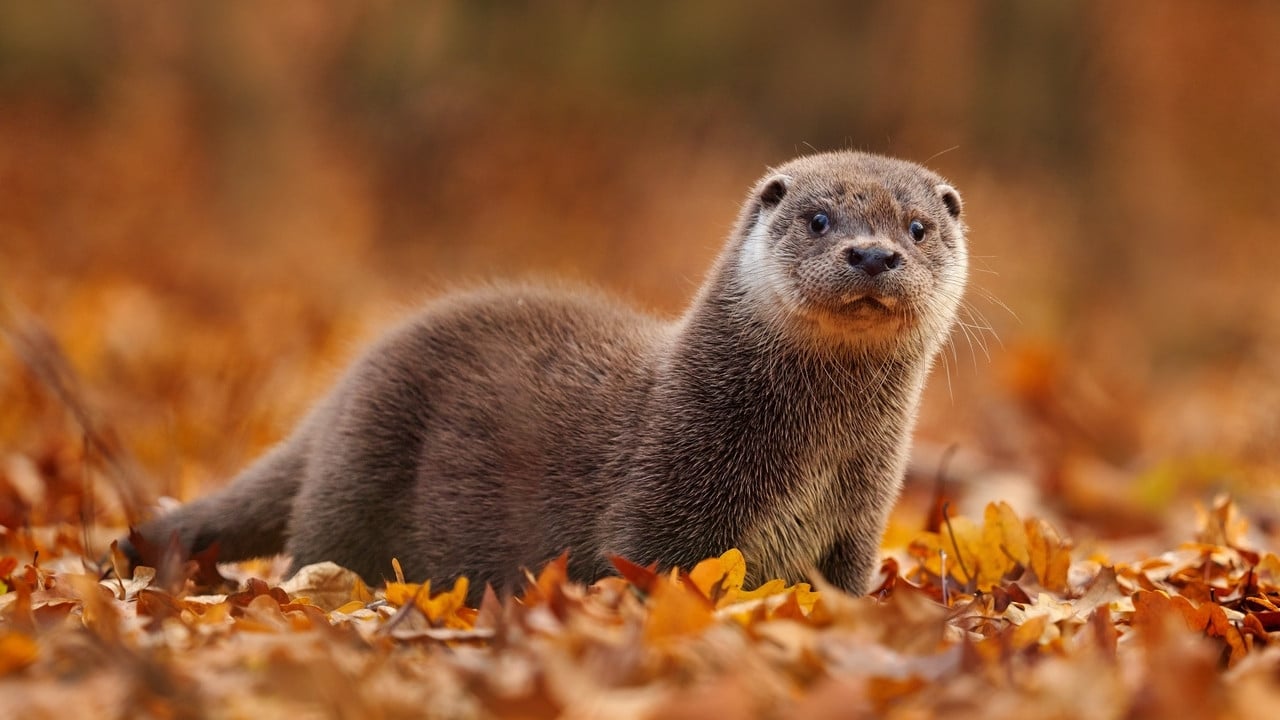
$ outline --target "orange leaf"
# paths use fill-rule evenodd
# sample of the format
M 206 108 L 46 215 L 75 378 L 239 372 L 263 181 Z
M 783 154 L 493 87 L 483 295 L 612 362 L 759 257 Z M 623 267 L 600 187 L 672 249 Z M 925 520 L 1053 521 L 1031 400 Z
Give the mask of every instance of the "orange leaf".
M 0 557 L 0 579 L 7 579 L 18 566 L 18 559 L 9 555 L 4 557 Z
M 559 594 L 564 583 L 568 581 L 568 552 L 564 551 L 555 559 L 548 563 L 542 568 L 533 584 L 526 590 L 525 599 L 528 603 L 542 602 L 548 603 Z
M 617 555 L 611 555 L 609 558 L 616 570 L 637 589 L 646 594 L 651 593 L 661 577 L 657 572 L 658 564 L 654 563 L 647 567 L 643 567 Z
M 353 600 L 331 611 L 333 612 L 345 614 L 350 614 L 365 608 L 366 607 L 366 603 L 359 600 Z
M 1111 617 L 1109 606 L 1100 604 L 1090 617 L 1088 624 L 1091 629 L 1094 643 L 1103 656 L 1111 660 L 1116 659 L 1117 649 L 1118 633 Z
M 1224 641 L 1229 650 L 1229 664 L 1235 664 L 1247 654 L 1247 646 L 1241 633 L 1227 618 L 1222 608 L 1218 604 L 1206 603 L 1197 608 L 1185 598 L 1178 596 L 1170 596 L 1162 592 L 1138 591 L 1134 596 L 1134 606 L 1133 627 L 1144 634 L 1159 636 L 1165 623 L 1171 618 L 1180 618 L 1187 630 Z
M 1239 513 L 1233 501 L 1226 495 L 1220 495 L 1214 498 L 1212 509 L 1206 511 L 1200 504 L 1196 503 L 1197 527 L 1196 541 L 1209 545 L 1238 548 L 1244 545 L 1247 535 L 1248 523 Z
M 28 666 L 36 660 L 39 654 L 39 647 L 35 640 L 24 633 L 12 632 L 7 632 L 0 636 L 0 677 L 4 676 Z
M 1048 523 L 1038 519 L 1030 519 L 1026 523 L 1029 557 L 1029 567 L 1033 571 L 1043 587 L 1051 591 L 1060 592 L 1068 590 L 1068 573 L 1070 566 L 1070 545 L 1062 539 Z
M 1050 619 L 1047 614 L 1040 614 L 1029 617 L 1026 621 L 1012 629 L 1009 639 L 1010 645 L 1014 650 L 1020 650 L 1039 643 L 1045 635 L 1048 628 Z
M 785 592 L 789 589 L 783 580 L 779 579 L 775 579 L 769 581 L 750 591 L 745 591 L 739 590 L 731 599 L 735 602 L 743 602 L 761 599 L 780 594 Z
M 793 588 L 793 595 L 798 606 L 806 613 L 811 613 L 818 601 L 820 593 L 811 589 L 807 583 L 797 583 Z
M 987 527 L 999 528 L 996 534 L 1001 543 L 993 550 L 1000 552 L 1002 556 L 1025 566 L 1029 563 L 1028 537 L 1025 525 L 1017 516 L 1010 505 L 1004 502 L 988 504 L 984 518 Z
M 651 642 L 661 642 L 698 633 L 713 623 L 714 618 L 708 601 L 683 583 L 659 582 L 653 585 L 650 593 L 649 614 L 645 626 L 645 638 Z
M 722 599 L 741 589 L 746 577 L 746 562 L 741 552 L 736 549 L 730 549 L 717 558 L 711 558 L 701 561 L 689 572 L 688 577 L 702 594 L 718 606 Z
M 456 579 L 453 589 L 430 598 L 426 592 L 419 595 L 415 601 L 419 608 L 433 625 L 449 627 L 459 629 L 469 629 L 472 624 L 459 615 L 459 611 L 466 608 L 465 601 L 469 587 L 469 580 L 463 576 Z
M 412 602 L 421 595 L 430 595 L 430 581 L 421 584 L 398 582 L 386 582 L 384 593 L 387 602 L 397 607 L 401 607 Z

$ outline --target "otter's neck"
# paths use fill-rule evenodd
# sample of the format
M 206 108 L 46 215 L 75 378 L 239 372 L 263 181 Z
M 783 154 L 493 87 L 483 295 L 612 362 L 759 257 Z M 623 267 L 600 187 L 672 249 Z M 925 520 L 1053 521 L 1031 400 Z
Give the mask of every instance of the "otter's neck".
M 735 471 L 777 468 L 793 461 L 807 466 L 826 460 L 834 464 L 877 445 L 876 456 L 903 458 L 930 361 L 930 350 L 905 338 L 897 345 L 821 344 L 780 327 L 779 308 L 768 306 L 737 278 L 734 260 L 724 257 L 678 327 L 676 339 L 659 372 L 659 392 L 681 399 L 674 405 L 685 418 L 671 429 L 676 432 L 702 433 L 711 447 L 705 449 L 725 454 L 723 466 Z
M 759 301 L 735 286 L 723 262 L 685 315 L 674 327 L 656 362 L 647 400 L 618 464 L 619 491 L 602 526 L 609 531 L 602 544 L 641 563 L 656 561 L 685 567 L 732 547 L 752 545 L 752 533 L 777 521 L 780 512 L 811 529 L 819 546 L 831 541 L 831 517 L 872 516 L 884 512 L 899 490 L 926 363 L 909 351 L 874 353 L 812 347 L 788 338 L 753 305 Z

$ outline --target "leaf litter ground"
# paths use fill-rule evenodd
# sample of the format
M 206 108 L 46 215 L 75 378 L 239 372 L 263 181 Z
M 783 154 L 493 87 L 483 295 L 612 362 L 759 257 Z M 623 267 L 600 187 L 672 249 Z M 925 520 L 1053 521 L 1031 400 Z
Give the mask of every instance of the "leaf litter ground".
M 968 515 L 947 512 L 937 497 L 926 522 L 891 522 L 889 546 L 906 549 L 886 559 L 874 593 L 857 599 L 820 585 L 743 587 L 745 561 L 734 551 L 681 572 L 660 573 L 617 560 L 618 576 L 586 588 L 566 582 L 563 560 L 538 571 L 518 597 L 464 604 L 468 586 L 431 587 L 399 582 L 369 589 L 340 567 L 311 567 L 286 581 L 280 561 L 215 566 L 211 555 L 183 560 L 156 549 L 153 566 L 124 579 L 109 576 L 98 555 L 124 528 L 113 527 L 161 492 L 189 498 L 204 477 L 225 477 L 249 445 L 262 446 L 279 437 L 280 423 L 263 418 L 264 406 L 288 419 L 313 395 L 306 357 L 244 357 L 257 344 L 216 333 L 185 335 L 180 345 L 134 339 L 119 347 L 166 347 L 177 353 L 150 363 L 145 378 L 84 375 L 84 368 L 128 368 L 128 362 L 74 361 L 93 351 L 99 326 L 81 327 L 84 308 L 70 308 L 56 334 L 72 341 L 64 358 L 50 334 L 13 333 L 19 363 L 0 356 L 3 435 L 12 451 L 0 463 L 0 717 L 138 717 L 828 717 L 1015 716 L 1036 713 L 1075 717 L 1264 716 L 1280 711 L 1280 563 L 1274 554 L 1277 520 L 1269 455 L 1248 466 L 1184 468 L 1174 445 L 1147 448 L 1176 469 L 1133 480 L 1060 418 L 1091 418 L 1040 364 L 1026 362 L 1024 404 L 1050 420 L 1031 424 L 1028 450 L 1045 461 L 1035 481 L 1022 476 L 994 496 L 1042 491 L 1052 502 L 968 507 Z M 1216 501 L 1192 523 L 1174 512 L 1184 494 L 1218 486 L 1221 477 L 1243 504 Z M 216 382 L 218 356 L 237 367 L 285 367 L 234 393 Z M 1138 552 L 1119 543 L 1072 547 L 1071 534 L 1146 538 Z M 219 461 L 235 423 L 254 440 Z M 921 509 L 919 471 L 901 505 Z M 267 316 L 262 333 L 297 326 Z M 158 323 L 154 331 L 168 338 L 182 323 Z M 977 492 L 957 472 L 960 494 Z M 1162 498 L 1158 519 L 1146 496 Z
M 747 564 L 736 549 L 684 571 L 659 572 L 616 559 L 618 575 L 586 587 L 567 582 L 564 557 L 540 570 L 517 597 L 501 599 L 488 591 L 478 608 L 466 606 L 467 579 L 442 588 L 397 581 L 372 589 L 342 567 L 315 565 L 282 582 L 279 562 L 223 566 L 222 592 L 212 593 L 199 559 L 163 571 L 142 567 L 128 579 L 103 578 L 82 555 L 76 527 L 10 530 L 0 569 L 0 717 L 609 717 L 1022 717 L 1029 713 L 1090 717 L 1239 717 L 1280 711 L 1280 557 L 1245 546 L 1246 528 L 1235 505 L 1222 498 L 1200 514 L 1198 530 L 1167 552 L 1124 564 L 1082 554 L 1042 519 L 1018 517 L 1006 503 L 989 504 L 981 518 L 948 517 L 914 539 L 904 557 L 885 559 L 878 587 L 866 597 L 853 597 L 821 584 L 743 586 Z

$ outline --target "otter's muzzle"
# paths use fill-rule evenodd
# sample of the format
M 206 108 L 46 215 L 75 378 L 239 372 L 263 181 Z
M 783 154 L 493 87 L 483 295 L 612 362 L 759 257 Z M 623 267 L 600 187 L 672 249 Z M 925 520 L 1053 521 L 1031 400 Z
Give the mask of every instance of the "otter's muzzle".
M 870 277 L 898 268 L 902 263 L 902 256 L 899 252 L 882 246 L 878 244 L 860 243 L 849 247 L 844 250 L 844 258 L 850 266 L 863 272 Z

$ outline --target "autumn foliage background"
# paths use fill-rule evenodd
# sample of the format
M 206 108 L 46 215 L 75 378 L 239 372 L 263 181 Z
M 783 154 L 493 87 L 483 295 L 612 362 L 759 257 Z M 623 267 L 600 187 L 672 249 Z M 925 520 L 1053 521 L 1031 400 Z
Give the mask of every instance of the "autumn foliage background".
M 1074 542 L 1073 560 L 1120 567 L 1114 597 L 1170 589 L 1124 576 L 1191 538 L 1220 551 L 1182 564 L 1241 592 L 1270 597 L 1242 568 L 1264 567 L 1280 528 L 1280 298 L 1276 187 L 1280 187 L 1280 7 L 1266 2 L 856 3 L 609 5 L 565 1 L 524 7 L 475 2 L 231 3 L 50 0 L 0 3 L 0 331 L 0 538 L 20 580 L 28 562 L 55 574 L 99 558 L 108 541 L 161 497 L 189 498 L 218 486 L 284 433 L 366 341 L 424 299 L 472 281 L 533 275 L 567 277 L 606 287 L 660 313 L 679 312 L 730 228 L 745 189 L 767 167 L 809 150 L 852 146 L 924 162 L 950 178 L 964 195 L 974 262 L 966 323 L 930 382 L 907 490 L 885 543 L 929 602 L 864 607 L 833 599 L 813 633 L 844 623 L 872 629 L 899 611 L 942 635 L 942 580 L 907 549 L 980 538 L 990 500 L 1030 526 L 1044 522 Z M 1202 634 L 1228 651 L 1169 663 L 1169 679 L 1222 671 L 1241 637 L 1262 648 L 1280 627 L 1260 619 L 1261 638 L 1236 613 Z M 778 698 L 844 698 L 829 656 L 818 665 L 796 664 Z M 880 711 L 943 676 L 908 663 L 860 697 Z M 51 676 L 57 643 L 29 627 L 46 655 L 1 664 L 4 693 Z M 538 697 L 493 691 L 485 713 L 559 714 L 567 690 L 543 689 Z M 948 676 L 977 684 L 988 666 L 1014 668 L 1023 649 L 1052 642 L 1041 629 Z M 153 661 L 189 682 L 146 708 L 163 708 L 174 697 L 220 698 L 203 676 L 167 654 Z M 573 609 L 551 577 L 530 601 L 572 626 Z M 980 582 L 964 573 L 954 592 L 990 597 L 1031 554 Z M 698 632 L 713 617 L 676 599 L 657 605 Z M 935 503 L 940 475 L 951 517 L 970 517 L 971 529 L 940 531 Z M 318 624 L 332 617 L 293 608 L 288 593 L 272 612 Z M 729 673 L 705 686 L 711 703 L 746 681 Z M 1089 626 L 1131 629 L 1128 605 Z M 307 636 L 325 658 L 353 638 Z M 650 617 L 615 587 L 618 617 Z M 84 589 L 68 594 L 76 613 L 100 614 Z M 1053 656 L 1068 667 L 1093 653 L 1066 644 Z M 733 599 L 704 582 L 699 592 L 721 612 Z M 1188 602 L 1192 615 L 1226 598 L 1205 591 Z M 1068 584 L 1045 589 L 1054 602 L 1080 599 Z M 189 611 L 181 587 L 169 594 L 175 618 Z M 853 647 L 905 651 L 883 636 Z M 1152 655 L 1181 658 L 1182 645 L 1153 645 Z M 670 677 L 649 666 L 630 683 Z M 775 696 L 742 712 L 787 707 Z M 1106 707 L 1145 707 L 1139 693 Z M 779 647 L 808 647 L 790 635 Z

